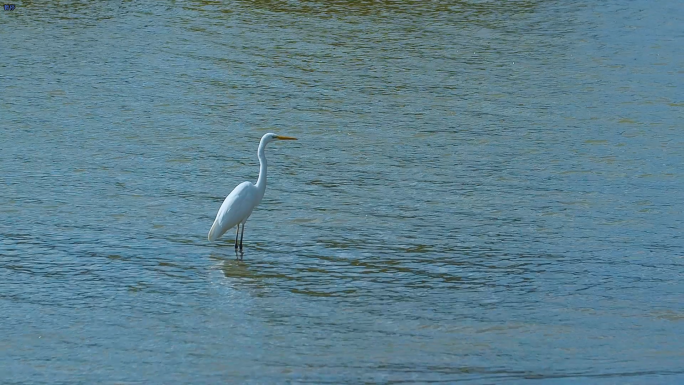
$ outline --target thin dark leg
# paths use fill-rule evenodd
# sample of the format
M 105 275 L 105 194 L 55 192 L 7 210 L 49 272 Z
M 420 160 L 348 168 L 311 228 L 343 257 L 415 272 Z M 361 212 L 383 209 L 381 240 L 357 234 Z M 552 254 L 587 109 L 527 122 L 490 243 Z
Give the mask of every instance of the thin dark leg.
M 240 224 L 238 222 L 236 233 L 235 244 L 235 248 L 237 251 L 238 247 L 238 237 L 240 230 Z
M 244 231 L 245 224 L 243 222 L 242 228 L 240 240 L 240 249 L 242 252 L 243 247 L 243 243 Z

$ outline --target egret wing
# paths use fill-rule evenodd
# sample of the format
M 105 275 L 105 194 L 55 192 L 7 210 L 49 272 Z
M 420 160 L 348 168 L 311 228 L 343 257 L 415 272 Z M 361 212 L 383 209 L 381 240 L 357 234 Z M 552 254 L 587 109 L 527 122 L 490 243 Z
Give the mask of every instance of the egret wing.
M 220 208 L 208 235 L 208 240 L 213 241 L 217 239 L 230 229 L 247 218 L 253 210 L 256 200 L 256 188 L 251 182 L 243 182 L 234 189 L 226 198 Z

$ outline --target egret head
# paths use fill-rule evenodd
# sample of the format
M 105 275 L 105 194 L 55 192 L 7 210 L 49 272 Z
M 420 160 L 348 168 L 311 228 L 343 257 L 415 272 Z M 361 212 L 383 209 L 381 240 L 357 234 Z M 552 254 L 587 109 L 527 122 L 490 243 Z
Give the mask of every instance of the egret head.
M 292 137 L 277 135 L 273 133 L 268 133 L 263 136 L 261 141 L 265 144 L 269 143 L 275 140 L 297 140 L 296 138 Z

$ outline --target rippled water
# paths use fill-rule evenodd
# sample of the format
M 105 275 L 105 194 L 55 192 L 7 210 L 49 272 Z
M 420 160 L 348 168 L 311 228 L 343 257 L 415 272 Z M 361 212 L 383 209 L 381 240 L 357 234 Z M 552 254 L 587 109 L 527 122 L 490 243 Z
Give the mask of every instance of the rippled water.
M 348 382 L 453 382 L 500 383 L 544 379 L 548 382 L 673 383 L 684 381 L 683 221 L 684 9 L 678 1 L 575 1 L 452 2 L 262 1 L 60 2 L 58 6 L 25 0 L 0 16 L 0 370 L 3 383 L 89 383 Z M 301 139 L 268 145 L 269 185 L 264 200 L 246 225 L 244 261 L 236 261 L 231 231 L 219 244 L 205 239 L 220 203 L 236 184 L 257 178 L 256 148 L 261 134 L 271 131 Z

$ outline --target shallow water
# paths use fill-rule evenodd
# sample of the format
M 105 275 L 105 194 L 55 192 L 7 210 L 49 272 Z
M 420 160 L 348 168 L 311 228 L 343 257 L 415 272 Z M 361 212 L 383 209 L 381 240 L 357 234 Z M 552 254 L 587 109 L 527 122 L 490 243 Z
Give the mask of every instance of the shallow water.
M 12 12 L 0 12 L 0 293 L 0 377 L 6 383 L 305 382 L 522 382 L 539 378 L 554 383 L 674 383 L 684 381 L 684 331 L 683 148 L 684 9 L 675 1 L 540 2 L 285 2 L 265 1 L 205 2 L 62 3 L 57 8 L 25 0 Z M 236 184 L 257 178 L 256 148 L 261 134 L 271 131 L 300 138 L 268 146 L 269 182 L 266 196 L 246 226 L 244 260 L 236 261 L 231 232 L 214 245 L 205 239 L 219 205 Z

